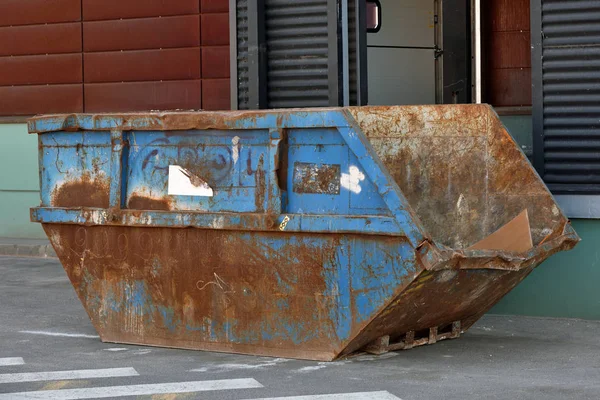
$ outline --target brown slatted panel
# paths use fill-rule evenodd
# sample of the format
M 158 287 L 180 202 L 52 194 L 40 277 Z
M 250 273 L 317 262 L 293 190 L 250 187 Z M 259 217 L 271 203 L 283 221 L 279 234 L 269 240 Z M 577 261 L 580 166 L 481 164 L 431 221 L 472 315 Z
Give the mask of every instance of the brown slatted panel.
M 115 52 L 84 53 L 84 69 L 85 83 L 132 81 L 200 79 L 200 48 L 183 48 L 181 49 L 147 50 L 137 51 Z
M 144 82 L 85 84 L 85 98 L 86 112 L 113 112 L 184 109 L 201 109 L 201 80 L 196 80 L 182 81 Z
M 0 109 L 3 115 L 30 115 L 38 113 L 62 113 L 83 112 L 83 84 L 71 84 L 69 85 L 53 85 L 31 86 L 10 86 L 0 87 Z
M 81 0 L 0 0 L 0 26 L 29 25 L 36 24 L 81 21 Z
M 81 34 L 81 23 L 75 22 L 73 23 L 66 23 L 42 25 L 34 25 L 7 27 L 0 28 L 0 56 L 8 56 L 46 54 L 73 53 L 77 53 L 81 52 L 82 45 Z
M 229 109 L 229 59 L 228 0 L 0 0 L 0 115 L 20 115 L 55 112 L 71 112 L 130 111 L 156 109 L 201 109 L 203 94 L 208 109 Z M 83 12 L 84 24 L 79 22 Z
M 485 4 L 489 4 L 489 14 L 491 17 L 489 21 L 491 31 L 528 31 L 530 28 L 530 0 L 485 0 Z
M 509 68 L 531 68 L 530 32 L 517 32 L 497 32 L 490 38 L 488 50 L 491 54 L 491 58 L 493 62 L 492 68 L 498 69 Z
M 135 18 L 195 14 L 199 13 L 199 0 L 82 0 L 83 6 L 83 16 L 85 21 L 104 20 L 127 18 Z M 221 0 L 216 0 L 217 3 Z
M 485 30 L 484 43 L 485 54 L 484 65 L 484 72 L 485 76 L 484 87 L 485 101 L 497 107 L 531 106 L 531 53 L 529 0 L 487 0 L 482 4 L 484 8 L 484 26 Z
M 528 106 L 532 104 L 531 85 L 531 69 L 492 69 L 490 72 L 489 99 L 490 103 L 498 107 L 507 106 Z
M 204 46 L 229 45 L 229 15 L 226 13 L 216 13 L 214 14 L 203 14 L 201 18 L 201 29 L 202 45 Z
M 230 58 L 229 46 L 217 46 L 213 47 L 204 47 L 202 50 L 202 77 L 206 79 L 213 78 L 228 78 L 230 75 L 230 69 L 229 56 Z
M 203 80 L 202 87 L 202 101 L 203 109 L 208 110 L 228 110 L 231 108 L 230 99 L 230 79 L 209 79 L 207 80 Z
M 38 113 L 77 112 L 83 111 L 81 21 L 81 0 L 1 0 L 0 5 L 0 115 L 29 115 Z
M 132 50 L 189 47 L 196 47 L 200 45 L 199 22 L 199 15 L 179 16 L 174 17 L 119 20 L 92 22 L 84 22 L 83 34 L 84 38 L 84 52 L 100 51 Z
M 0 57 L 0 86 L 19 85 L 54 84 L 75 83 L 80 83 L 82 80 L 82 54 L 76 54 L 44 55 L 11 57 Z
M 229 0 L 201 0 L 201 13 L 228 13 L 229 9 Z

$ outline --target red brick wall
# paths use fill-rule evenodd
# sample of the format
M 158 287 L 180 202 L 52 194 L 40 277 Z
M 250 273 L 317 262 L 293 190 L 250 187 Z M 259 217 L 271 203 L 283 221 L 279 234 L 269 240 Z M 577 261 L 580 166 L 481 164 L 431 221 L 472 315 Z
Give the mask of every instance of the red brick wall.
M 181 109 L 230 109 L 228 0 L 3 0 L 0 4 L 0 115 L 24 115 L 54 112 L 98 112 Z

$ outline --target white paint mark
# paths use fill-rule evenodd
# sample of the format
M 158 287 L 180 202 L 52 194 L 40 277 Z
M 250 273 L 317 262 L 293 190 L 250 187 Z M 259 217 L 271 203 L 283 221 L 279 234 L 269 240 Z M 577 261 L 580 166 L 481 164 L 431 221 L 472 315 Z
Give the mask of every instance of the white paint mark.
M 23 358 L 19 357 L 9 357 L 7 358 L 0 358 L 0 366 L 7 366 L 22 365 L 25 363 L 24 362 Z
M 555 217 L 558 217 L 560 215 L 560 211 L 556 205 L 554 205 L 552 209 L 552 212 Z
M 73 400 L 103 398 L 112 398 L 130 396 L 144 396 L 164 394 L 189 393 L 209 391 L 243 389 L 260 388 L 264 387 L 260 383 L 253 379 L 230 379 L 226 380 L 198 381 L 173 383 L 133 385 L 98 387 L 88 388 L 37 391 L 14 393 L 0 394 L 0 400 L 21 400 L 25 399 L 46 400 Z
M 468 201 L 465 197 L 464 194 L 461 194 L 457 202 L 456 207 L 458 213 L 464 215 L 469 213 L 470 211 Z
M 48 331 L 31 331 L 25 330 L 27 331 L 21 331 L 18 333 L 24 333 L 29 334 L 59 337 L 79 338 L 100 339 L 100 337 L 95 335 L 92 335 L 73 333 L 47 332 Z
M 104 351 L 115 352 L 127 351 L 129 349 L 123 348 L 107 348 L 109 349 L 104 349 Z
M 353 362 L 350 360 L 345 360 L 343 361 L 326 362 L 327 366 L 342 366 Z
M 382 354 L 378 356 L 378 360 L 391 358 L 398 356 L 399 354 L 399 352 L 387 352 L 389 353 Z
M 253 399 L 256 400 L 363 400 L 367 399 L 372 400 L 402 400 L 386 391 L 379 391 L 377 392 L 365 392 L 345 393 L 339 394 L 317 395 L 282 397 L 271 398 Z
M 326 368 L 326 365 L 317 365 L 315 366 L 310 366 L 301 368 L 297 371 L 302 372 L 309 372 L 318 370 Z
M 150 349 L 144 349 L 140 350 L 135 350 L 133 353 L 136 355 L 145 355 L 150 353 L 153 351 Z
M 342 173 L 341 178 L 341 186 L 350 191 L 357 194 L 361 193 L 362 189 L 360 183 L 366 179 L 365 175 L 360 171 L 358 167 L 354 166 L 350 166 L 349 170 L 349 174 Z
M 214 193 L 212 188 L 201 178 L 193 174 L 187 170 L 179 166 L 173 165 L 169 165 L 168 192 L 169 195 L 191 196 L 208 197 L 213 197 Z
M 214 273 L 214 280 L 206 282 L 201 280 L 196 283 L 196 286 L 198 290 L 202 291 L 206 289 L 206 288 L 210 286 L 214 286 L 220 289 L 224 293 L 234 293 L 234 291 L 230 290 L 230 287 L 218 274 Z
M 225 221 L 224 217 L 220 216 L 213 219 L 210 224 L 210 227 L 214 229 L 223 229 L 225 225 Z
M 240 138 L 237 136 L 235 136 L 232 140 L 232 158 L 235 166 L 235 163 L 236 165 L 239 159 L 239 144 Z
M 107 369 L 80 370 L 66 371 L 52 371 L 46 372 L 24 373 L 0 374 L 0 384 L 5 383 L 17 383 L 28 382 L 49 381 L 70 380 L 117 377 L 124 377 L 137 376 L 139 375 L 134 368 L 111 368 Z
M 383 359 L 386 359 L 395 357 L 399 355 L 399 353 L 397 352 L 390 352 L 379 355 L 372 355 L 366 354 L 358 356 L 353 357 L 349 362 L 364 362 L 379 361 Z
M 227 372 L 241 370 L 261 370 L 267 368 L 276 366 L 279 364 L 289 361 L 288 359 L 278 358 L 260 363 L 254 364 L 223 363 L 219 364 L 209 365 L 201 368 L 195 369 L 191 369 L 190 372 Z

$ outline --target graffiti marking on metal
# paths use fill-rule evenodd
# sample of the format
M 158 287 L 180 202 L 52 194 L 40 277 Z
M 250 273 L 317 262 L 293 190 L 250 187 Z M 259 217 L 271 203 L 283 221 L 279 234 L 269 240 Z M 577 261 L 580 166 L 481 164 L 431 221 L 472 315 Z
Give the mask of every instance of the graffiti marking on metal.
M 360 170 L 357 166 L 350 166 L 349 173 L 342 174 L 341 179 L 341 185 L 346 189 L 356 194 L 360 194 L 362 190 L 361 186 L 361 182 L 363 182 L 366 178 L 364 174 Z

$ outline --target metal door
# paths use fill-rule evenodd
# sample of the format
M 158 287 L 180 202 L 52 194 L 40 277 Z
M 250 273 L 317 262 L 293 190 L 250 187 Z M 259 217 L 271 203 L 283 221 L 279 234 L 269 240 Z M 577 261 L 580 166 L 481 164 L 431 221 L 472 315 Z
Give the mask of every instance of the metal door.
M 238 78 L 232 80 L 232 109 L 251 109 L 366 105 L 366 49 L 365 0 L 231 0 L 231 44 L 232 76 Z
M 437 21 L 435 0 L 379 0 L 381 11 L 381 24 L 378 30 L 367 34 L 368 60 L 368 83 L 370 96 L 369 105 L 379 105 L 436 104 L 436 48 L 436 21 Z

